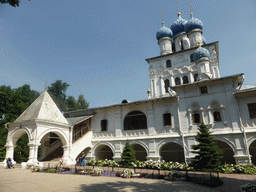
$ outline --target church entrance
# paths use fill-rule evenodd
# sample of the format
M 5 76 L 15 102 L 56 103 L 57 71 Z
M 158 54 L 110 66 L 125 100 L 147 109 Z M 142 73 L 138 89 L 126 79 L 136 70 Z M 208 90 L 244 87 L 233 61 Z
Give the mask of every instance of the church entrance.
M 167 162 L 178 162 L 180 163 L 185 162 L 184 153 L 183 147 L 178 144 L 173 142 L 169 142 L 161 147 L 160 152 L 161 159 Z
M 102 145 L 98 146 L 95 150 L 95 156 L 96 160 L 103 160 L 107 159 L 109 160 L 113 160 L 113 153 L 110 147 L 106 145 Z
M 147 153 L 145 149 L 139 144 L 133 144 L 130 146 L 132 146 L 135 152 L 136 161 L 137 160 L 141 161 L 145 161 L 147 160 L 146 156 L 147 158 Z

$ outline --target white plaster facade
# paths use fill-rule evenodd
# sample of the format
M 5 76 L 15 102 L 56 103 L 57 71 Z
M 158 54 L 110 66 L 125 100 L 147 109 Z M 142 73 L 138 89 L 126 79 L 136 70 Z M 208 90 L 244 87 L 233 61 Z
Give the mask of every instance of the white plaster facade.
M 174 38 L 176 51 L 172 50 L 170 38 L 162 39 L 159 44 L 161 56 L 146 59 L 149 65 L 149 73 L 150 87 L 147 100 L 131 102 L 125 102 L 115 105 L 65 113 L 64 118 L 46 91 L 25 112 L 13 123 L 8 123 L 7 127 L 9 131 L 6 145 L 7 149 L 6 158 L 13 157 L 13 150 L 18 139 L 23 133 L 28 134 L 30 150 L 29 162 L 38 163 L 37 148 L 46 140 L 41 139 L 50 132 L 54 132 L 60 137 L 64 150 L 64 157 L 67 164 L 72 164 L 81 152 L 86 151 L 87 159 L 110 158 L 120 161 L 123 148 L 128 140 L 135 148 L 138 159 L 173 160 L 188 162 L 194 157 L 191 146 L 196 144 L 195 138 L 199 121 L 203 122 L 208 125 L 221 149 L 225 151 L 225 162 L 241 164 L 256 163 L 256 154 L 252 154 L 256 145 L 256 115 L 252 116 L 253 112 L 248 109 L 248 104 L 256 104 L 256 87 L 247 88 L 242 85 L 244 76 L 240 74 L 221 78 L 219 71 L 219 57 L 218 42 L 203 44 L 202 31 L 196 30 L 190 34 L 182 33 Z M 198 45 L 202 45 L 204 50 L 209 51 L 209 56 L 194 61 L 193 54 L 199 49 Z M 32 108 L 43 109 L 42 115 L 32 116 L 27 114 L 38 114 L 29 110 Z M 89 127 L 86 131 L 82 128 L 77 129 L 81 123 Z M 44 151 L 43 157 L 54 150 Z M 181 43 L 184 43 L 182 51 Z M 44 103 L 49 103 L 49 107 Z M 46 102 L 38 102 L 42 100 Z

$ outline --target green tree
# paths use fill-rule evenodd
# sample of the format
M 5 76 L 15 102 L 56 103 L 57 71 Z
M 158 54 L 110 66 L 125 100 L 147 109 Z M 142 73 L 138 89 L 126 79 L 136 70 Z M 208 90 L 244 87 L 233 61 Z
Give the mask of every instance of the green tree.
M 19 6 L 19 2 L 21 1 L 17 0 L 0 0 L 0 2 L 1 4 L 8 3 L 12 6 L 14 7 L 18 6 L 17 7 Z
M 15 121 L 19 116 L 39 95 L 39 93 L 35 91 L 31 90 L 29 85 L 22 85 L 24 86 L 17 88 L 19 89 L 12 89 L 10 88 L 12 87 L 3 85 L 4 86 L 0 86 L 0 161 L 4 160 L 6 151 L 5 147 L 7 136 L 8 131 L 5 127 L 6 123 Z
M 221 157 L 222 159 L 221 153 L 222 153 L 214 141 L 214 137 L 211 136 L 211 131 L 210 133 L 207 124 L 206 126 L 203 122 L 199 125 L 198 130 L 199 132 L 197 133 L 196 140 L 198 143 L 197 145 L 193 145 L 192 147 L 194 151 L 192 152 L 196 154 L 198 154 L 194 157 L 194 161 L 192 162 L 192 166 L 196 169 L 194 170 L 203 171 L 208 171 L 212 172 L 217 171 L 221 163 Z
M 87 109 L 89 106 L 89 104 L 85 99 L 83 94 L 80 94 L 78 98 L 78 102 L 77 100 L 78 105 L 78 109 Z
M 51 84 L 52 85 L 48 87 L 48 91 L 51 96 L 58 107 L 62 112 L 66 111 L 68 106 L 67 105 L 67 98 L 66 91 L 67 89 L 70 85 L 65 82 L 62 82 L 62 80 L 56 80 L 56 82 Z
M 135 163 L 136 161 L 135 152 L 133 148 L 129 143 L 129 141 L 127 141 L 127 143 L 125 145 L 123 152 L 121 156 L 121 165 L 124 167 L 132 167 L 132 164 L 130 163 L 134 162 Z
M 78 109 L 78 104 L 76 100 L 73 96 L 68 96 L 67 103 L 68 109 L 66 110 L 71 111 Z
M 14 159 L 17 163 L 26 162 L 28 161 L 29 153 L 28 138 L 27 134 L 23 134 L 25 135 L 22 135 L 16 143 L 16 146 L 14 150 Z

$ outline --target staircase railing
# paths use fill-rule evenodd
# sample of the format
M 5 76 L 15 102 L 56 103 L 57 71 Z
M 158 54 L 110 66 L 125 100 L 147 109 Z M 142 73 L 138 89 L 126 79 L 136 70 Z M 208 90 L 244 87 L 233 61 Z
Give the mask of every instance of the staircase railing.
M 79 139 L 85 135 L 90 131 L 91 131 L 90 127 L 88 126 L 84 126 L 86 127 L 82 127 L 82 129 L 76 133 L 74 134 L 73 132 L 72 143 L 73 143 L 77 141 Z

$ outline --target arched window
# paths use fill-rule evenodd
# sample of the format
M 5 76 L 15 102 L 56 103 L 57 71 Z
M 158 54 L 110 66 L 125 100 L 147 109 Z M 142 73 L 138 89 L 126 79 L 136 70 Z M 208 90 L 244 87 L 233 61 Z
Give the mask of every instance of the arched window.
M 172 61 L 168 60 L 166 62 L 166 68 L 171 68 L 172 67 L 171 62 Z
M 181 83 L 180 78 L 178 77 L 175 78 L 175 83 L 176 85 L 180 85 Z
M 194 81 L 196 82 L 198 79 L 198 74 L 194 74 Z
M 184 50 L 183 40 L 181 40 L 180 44 L 181 42 L 181 50 Z
M 170 87 L 170 83 L 168 79 L 167 79 L 164 81 L 165 85 L 165 93 L 168 93 L 168 87 Z
M 124 130 L 134 130 L 143 129 L 147 129 L 147 120 L 146 116 L 143 112 L 139 111 L 133 111 L 129 113 L 125 116 L 124 123 Z
M 187 76 L 183 76 L 182 80 L 183 78 L 183 84 L 188 84 L 189 83 L 188 78 Z
M 194 62 L 194 58 L 192 53 L 190 56 L 190 59 L 191 63 Z

